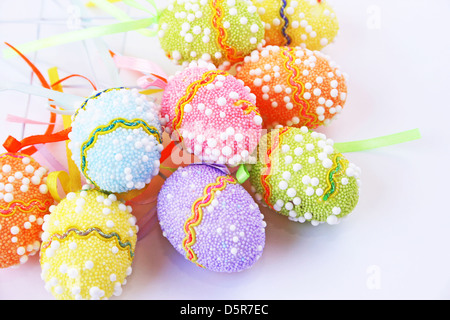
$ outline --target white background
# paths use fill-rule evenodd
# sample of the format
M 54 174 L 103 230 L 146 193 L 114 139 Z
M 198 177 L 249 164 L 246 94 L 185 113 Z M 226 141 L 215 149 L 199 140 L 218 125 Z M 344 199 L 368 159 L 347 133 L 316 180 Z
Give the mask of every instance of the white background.
M 370 151 L 347 154 L 348 158 L 362 169 L 363 184 L 359 203 L 352 215 L 338 226 L 297 224 L 271 212 L 264 212 L 267 224 L 266 245 L 263 256 L 251 269 L 235 274 L 219 274 L 198 268 L 176 252 L 162 235 L 158 225 L 137 245 L 133 271 L 119 299 L 431 299 L 450 299 L 449 269 L 450 213 L 448 207 L 450 154 L 448 126 L 450 105 L 448 97 L 450 86 L 450 40 L 446 33 L 450 28 L 450 2 L 446 0 L 341 0 L 331 2 L 340 21 L 340 34 L 335 43 L 324 49 L 350 76 L 348 100 L 341 117 L 326 128 L 318 129 L 336 142 L 359 140 L 419 128 L 423 137 L 417 141 Z M 0 40 L 16 45 L 68 31 L 67 22 L 73 14 L 68 0 L 0 0 Z M 57 66 L 63 75 L 78 73 L 93 79 L 101 89 L 112 85 L 100 58 L 96 55 L 91 40 L 42 50 L 26 55 L 45 73 L 49 67 Z M 44 132 L 46 127 L 6 122 L 6 115 L 26 116 L 34 120 L 49 121 L 44 99 L 9 91 L 0 92 L 0 143 L 10 134 L 19 139 Z M 55 299 L 44 288 L 38 257 L 37 254 L 17 269 L 0 269 L 0 299 Z M 136 32 L 107 36 L 103 39 L 109 48 L 121 54 L 149 59 L 158 63 L 169 75 L 178 70 L 164 55 L 156 38 L 148 38 Z M 31 83 L 30 69 L 17 57 L 6 59 L 0 59 L 0 81 Z M 66 92 L 87 96 L 91 91 L 85 87 L 65 88 Z M 137 75 L 122 72 L 122 85 L 133 85 Z M 87 14 L 93 17 L 108 17 L 100 11 L 88 9 Z M 117 20 L 93 19 L 95 25 L 115 22 Z M 143 17 L 142 13 L 126 9 L 132 17 Z M 73 80 L 71 85 L 84 85 L 83 80 Z M 160 8 L 165 8 L 166 1 L 156 1 Z M 34 76 L 33 85 L 40 85 Z M 37 20 L 45 20 L 38 27 Z

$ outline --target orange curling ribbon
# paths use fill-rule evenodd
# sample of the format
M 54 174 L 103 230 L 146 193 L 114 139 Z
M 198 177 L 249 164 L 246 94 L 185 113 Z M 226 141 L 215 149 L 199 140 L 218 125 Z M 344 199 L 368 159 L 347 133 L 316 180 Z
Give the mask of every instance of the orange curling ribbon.
M 56 120 L 56 113 L 50 112 L 50 118 L 48 127 L 44 134 L 40 136 L 34 136 L 26 138 L 20 142 L 11 136 L 7 138 L 3 146 L 10 152 L 15 152 L 19 150 L 23 153 L 29 155 L 33 154 L 38 150 L 32 145 L 37 144 L 41 144 L 66 140 L 68 139 L 66 135 L 69 132 L 60 132 L 56 134 L 53 134 Z M 5 42 L 5 44 L 13 50 L 27 63 L 39 80 L 44 88 L 62 92 L 61 83 L 73 77 L 81 77 L 89 81 L 96 91 L 96 87 L 90 80 L 83 76 L 77 74 L 68 76 L 60 80 L 57 76 L 50 80 L 54 82 L 51 86 L 37 67 L 23 54 L 20 51 L 10 44 Z M 53 104 L 52 108 L 56 108 Z M 67 125 L 64 129 L 68 129 Z M 24 149 L 27 146 L 31 147 Z
M 66 77 L 57 81 L 53 82 L 52 79 L 54 76 L 54 69 L 56 72 L 56 67 L 49 69 L 48 74 L 49 72 L 50 79 L 52 83 L 51 85 L 52 89 L 58 91 L 63 92 L 62 89 L 62 85 L 61 87 L 62 82 L 74 77 L 79 77 L 87 80 L 91 85 L 95 91 L 97 91 L 97 87 L 96 86 L 91 80 L 86 77 L 82 75 L 77 74 L 73 74 Z
M 171 141 L 170 144 L 165 147 L 161 153 L 160 163 L 164 163 L 164 162 L 171 154 L 173 150 L 176 145 L 174 141 Z
M 40 81 L 43 87 L 47 89 L 51 89 L 51 87 L 48 83 L 45 78 L 36 66 L 18 50 L 10 44 L 6 42 L 4 43 L 11 48 L 13 50 L 28 64 Z M 53 132 L 54 128 L 54 124 L 56 120 L 56 114 L 54 113 L 50 113 L 50 118 L 49 122 L 50 124 L 47 129 L 45 133 L 46 134 L 50 134 Z M 33 153 L 37 151 L 35 148 Z
M 69 174 L 64 171 L 51 172 L 47 178 L 47 185 L 51 194 L 56 201 L 60 201 L 61 197 L 58 191 L 58 182 L 60 182 L 65 193 L 72 191 L 77 191 L 81 189 L 81 176 L 76 165 L 71 158 L 71 152 L 67 145 L 68 141 L 68 135 L 71 131 L 71 117 L 64 115 L 63 118 L 64 130 L 53 134 L 56 118 L 56 113 L 51 112 L 50 119 L 50 123 L 46 131 L 43 135 L 37 135 L 28 137 L 20 141 L 11 136 L 7 138 L 3 145 L 8 152 L 15 153 L 19 151 L 24 154 L 31 155 L 35 153 L 37 149 L 34 145 L 50 143 L 55 142 L 66 141 L 66 150 L 69 172 Z M 60 79 L 56 68 L 52 68 L 48 70 L 51 85 L 47 82 L 45 78 L 38 68 L 18 50 L 11 45 L 6 43 L 14 51 L 29 65 L 40 81 L 42 86 L 47 89 L 63 92 L 62 83 L 72 78 L 77 77 L 83 78 L 90 83 L 94 90 L 97 90 L 95 84 L 87 78 L 78 74 L 73 74 Z M 51 106 L 56 109 L 56 106 Z
M 68 139 L 68 135 L 71 131 L 71 128 L 69 128 L 49 135 L 43 134 L 45 135 L 37 135 L 28 137 L 20 141 L 16 140 L 13 136 L 9 136 L 4 143 L 3 146 L 7 151 L 11 153 L 15 153 L 20 152 L 29 155 L 33 153 L 38 150 L 33 145 L 42 144 L 56 142 L 64 141 Z M 27 147 L 30 148 L 23 149 Z
M 66 151 L 68 167 L 68 173 L 64 171 L 56 171 L 49 174 L 47 178 L 47 186 L 53 198 L 59 203 L 62 199 L 62 198 L 59 192 L 58 183 L 60 184 L 65 194 L 72 192 L 81 190 L 81 174 L 77 166 L 73 160 L 71 151 L 68 147 L 68 140 L 66 140 Z M 75 74 L 60 79 L 56 66 L 48 70 L 49 77 L 52 84 L 52 89 L 63 93 L 62 83 L 67 80 L 74 77 L 80 77 L 87 80 L 90 83 L 94 90 L 97 90 L 95 84 L 87 78 L 81 75 Z M 65 130 L 71 130 L 72 121 L 70 115 L 62 115 Z
M 34 145 L 63 141 L 68 140 L 68 135 L 71 131 L 71 127 L 66 129 L 49 135 L 49 134 L 31 136 L 19 141 L 13 137 L 9 135 L 3 145 L 3 146 L 8 152 L 13 153 L 17 153 L 20 151 L 21 154 L 31 155 L 37 151 L 36 147 Z M 57 185 L 57 182 L 52 184 L 52 176 L 59 175 L 61 171 L 50 173 L 47 177 L 47 184 L 49 187 L 49 190 L 55 200 L 60 201 L 61 199 L 55 190 L 57 189 L 56 187 L 52 189 L 50 186 Z M 63 177 L 66 179 L 61 179 L 62 182 L 68 180 L 68 176 L 66 172 L 67 177 Z M 70 185 L 66 182 L 63 187 L 66 191 L 67 189 L 66 185 Z

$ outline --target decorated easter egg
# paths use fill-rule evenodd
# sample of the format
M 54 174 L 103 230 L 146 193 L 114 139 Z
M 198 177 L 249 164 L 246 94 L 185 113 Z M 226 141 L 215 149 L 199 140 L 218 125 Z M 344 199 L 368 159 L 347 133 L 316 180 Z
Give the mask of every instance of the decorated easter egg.
M 226 71 L 219 70 L 209 63 L 209 68 L 191 62 L 191 66 L 171 77 L 164 92 L 161 104 L 161 114 L 167 132 L 172 135 L 172 139 L 182 141 L 186 150 L 196 155 L 201 161 L 219 163 L 236 164 L 247 160 L 257 145 L 261 134 L 262 119 L 255 104 L 256 98 L 244 84 Z
M 286 46 L 297 46 L 314 50 L 320 50 L 329 44 L 333 42 L 338 33 L 339 27 L 338 20 L 334 11 L 325 1 L 317 0 L 252 0 L 257 9 L 257 11 L 265 25 L 265 39 L 267 45 Z
M 346 81 L 347 75 L 327 56 L 318 51 L 311 51 L 307 49 L 288 47 L 268 46 L 260 51 L 254 51 L 239 68 L 236 77 L 245 83 L 257 97 L 256 103 L 263 119 L 266 128 L 272 128 L 278 125 L 285 126 L 299 127 L 306 126 L 310 129 L 314 129 L 322 125 L 328 125 L 332 119 L 341 113 L 347 98 L 347 86 Z
M 85 189 L 79 192 L 71 192 L 56 206 L 50 207 L 51 214 L 46 216 L 43 226 L 42 242 L 40 254 L 40 260 L 42 271 L 41 277 L 45 282 L 45 287 L 56 298 L 60 300 L 85 299 L 106 299 L 110 297 L 120 295 L 127 276 L 131 274 L 137 236 L 136 218 L 131 214 L 131 208 L 120 201 L 112 194 L 108 195 L 97 190 Z
M 190 261 L 201 267 L 218 272 L 238 272 L 251 267 L 261 257 L 265 242 L 265 223 L 258 207 L 249 193 L 231 176 L 223 169 L 203 164 L 193 164 L 175 171 L 165 182 L 158 196 L 157 211 L 158 217 L 163 234 L 177 251 Z
M 262 44 L 264 36 L 264 25 L 256 12 L 256 8 L 249 1 L 241 0 L 195 0 L 183 1 L 177 0 L 168 6 L 161 14 L 159 22 L 159 37 L 161 46 L 168 57 L 178 64 L 194 61 L 201 59 L 210 62 L 223 69 L 243 60 L 245 56 Z
M 69 136 L 69 147 L 72 153 L 72 158 L 89 183 L 104 192 L 121 193 L 144 188 L 159 171 L 159 161 L 162 149 L 162 134 L 159 116 L 159 106 L 149 100 L 135 89 L 119 88 L 114 88 L 96 93 L 82 104 L 73 117 L 72 130 Z
M 27 261 L 29 256 L 33 255 L 40 249 L 40 238 L 42 231 L 43 218 L 48 212 L 50 206 L 53 205 L 54 201 L 48 190 L 46 183 L 47 169 L 41 166 L 31 157 L 27 155 L 18 153 L 5 153 L 0 155 L 0 268 L 5 268 L 21 264 Z
M 314 225 L 326 222 L 330 224 L 337 224 L 344 217 L 351 213 L 357 204 L 359 196 L 360 170 L 357 166 L 351 163 L 333 147 L 333 141 L 320 133 L 308 131 L 307 127 L 298 128 L 284 127 L 279 129 L 270 130 L 268 134 L 260 139 L 258 162 L 252 166 L 250 173 L 250 179 L 256 199 L 293 221 L 302 222 L 309 221 Z

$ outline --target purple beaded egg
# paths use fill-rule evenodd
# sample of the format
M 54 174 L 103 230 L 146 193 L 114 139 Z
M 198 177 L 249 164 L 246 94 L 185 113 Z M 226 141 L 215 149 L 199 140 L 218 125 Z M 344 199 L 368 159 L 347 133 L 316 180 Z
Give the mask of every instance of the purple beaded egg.
M 261 257 L 265 243 L 265 230 L 266 224 L 258 206 L 250 195 L 233 177 L 228 174 L 227 169 L 211 165 L 201 164 L 194 164 L 186 167 L 177 169 L 165 182 L 158 196 L 157 209 L 159 221 L 163 234 L 177 251 L 190 261 L 203 268 L 218 272 L 238 272 L 249 268 Z

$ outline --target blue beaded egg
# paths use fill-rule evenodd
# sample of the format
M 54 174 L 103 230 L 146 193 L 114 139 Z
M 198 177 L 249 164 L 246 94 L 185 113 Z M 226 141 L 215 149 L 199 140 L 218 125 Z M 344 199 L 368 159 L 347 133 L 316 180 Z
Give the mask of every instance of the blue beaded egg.
M 97 93 L 86 100 L 72 117 L 72 130 L 69 136 L 70 141 L 68 146 L 72 153 L 72 158 L 86 179 L 98 189 L 110 193 L 121 193 L 144 188 L 159 171 L 161 151 L 163 150 L 162 139 L 162 130 L 159 115 L 160 107 L 153 102 L 148 100 L 146 96 L 139 93 L 137 89 L 119 88 L 112 88 Z

